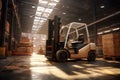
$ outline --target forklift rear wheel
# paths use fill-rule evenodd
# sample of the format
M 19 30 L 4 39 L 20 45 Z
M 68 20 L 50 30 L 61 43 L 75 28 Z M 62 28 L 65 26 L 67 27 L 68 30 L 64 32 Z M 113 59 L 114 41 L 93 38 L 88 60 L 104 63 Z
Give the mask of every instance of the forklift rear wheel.
M 57 61 L 61 62 L 65 62 L 67 60 L 68 56 L 68 52 L 65 50 L 58 50 L 56 54 L 56 57 Z
M 95 61 L 96 60 L 96 56 L 95 51 L 90 51 L 88 54 L 88 59 L 87 57 L 88 61 Z

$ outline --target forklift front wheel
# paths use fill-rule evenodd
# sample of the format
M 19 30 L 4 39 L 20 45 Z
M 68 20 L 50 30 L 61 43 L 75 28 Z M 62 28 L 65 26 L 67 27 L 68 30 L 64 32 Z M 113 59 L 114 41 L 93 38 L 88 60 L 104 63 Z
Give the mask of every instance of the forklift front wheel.
M 58 62 L 64 62 L 68 59 L 68 55 L 69 53 L 65 50 L 58 50 L 56 54 L 56 58 Z
M 88 59 L 87 57 L 88 61 L 95 61 L 96 59 L 96 55 L 94 50 L 91 50 L 88 54 Z

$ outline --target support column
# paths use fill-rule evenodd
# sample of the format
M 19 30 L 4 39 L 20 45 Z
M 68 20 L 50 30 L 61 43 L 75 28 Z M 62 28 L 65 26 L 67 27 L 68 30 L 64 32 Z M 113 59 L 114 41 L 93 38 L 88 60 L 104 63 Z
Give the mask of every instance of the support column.
M 2 32 L 1 37 L 0 46 L 3 47 L 5 46 L 5 29 L 7 18 L 7 12 L 8 4 L 8 0 L 2 0 L 2 7 L 1 20 L 1 34 Z
M 11 14 L 10 21 L 10 26 L 9 35 L 9 39 L 8 44 L 9 42 L 8 49 L 8 54 L 11 55 L 12 54 L 13 46 L 11 45 L 13 45 L 12 41 L 13 33 L 13 24 L 14 18 L 14 14 L 12 6 L 11 5 L 10 16 Z
M 94 34 L 95 32 L 94 36 L 94 40 L 96 44 L 97 45 L 98 45 L 98 41 L 97 37 L 98 39 L 97 30 L 97 26 L 98 25 L 94 24 Z M 94 0 L 93 5 L 94 3 L 94 21 L 98 20 L 96 18 L 97 15 L 96 12 L 96 0 Z
M 6 48 L 5 45 L 5 29 L 7 18 L 7 12 L 8 4 L 8 0 L 2 0 L 2 6 L 1 15 L 0 28 L 0 56 L 4 56 L 5 57 Z

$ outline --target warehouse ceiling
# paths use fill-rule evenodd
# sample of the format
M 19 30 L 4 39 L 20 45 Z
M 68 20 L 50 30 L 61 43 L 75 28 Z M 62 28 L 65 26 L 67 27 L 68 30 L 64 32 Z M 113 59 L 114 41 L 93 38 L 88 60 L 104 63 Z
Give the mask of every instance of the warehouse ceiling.
M 38 2 L 38 0 L 16 0 L 17 5 L 18 9 L 18 12 L 20 20 L 22 31 L 22 32 L 26 32 L 27 33 L 31 32 L 33 24 L 34 19 L 34 15 L 35 15 Z
M 97 20 L 110 15 L 115 13 L 116 12 L 120 11 L 120 0 L 16 0 L 18 4 L 17 3 L 18 11 L 20 16 L 20 20 L 22 29 L 22 32 L 35 32 L 43 34 L 47 34 L 47 24 L 46 20 L 54 17 L 55 14 L 61 18 L 62 25 L 69 24 L 67 23 L 74 22 L 83 22 L 88 24 L 93 22 Z M 116 26 L 120 25 L 120 14 L 119 14 L 99 23 L 90 28 L 93 29 L 94 26 L 96 26 L 100 29 L 104 29 L 103 28 L 108 26 L 108 27 L 112 25 Z M 41 12 L 38 13 L 38 15 L 36 13 L 37 8 L 40 7 L 47 9 L 51 9 L 50 5 L 49 4 L 50 2 L 57 3 L 52 7 L 52 11 L 47 11 L 50 12 L 49 15 L 43 16 L 45 17 L 41 16 L 43 15 L 44 12 L 42 12 L 42 15 L 41 14 L 40 16 Z M 33 29 L 35 22 L 36 21 L 38 21 L 37 26 L 37 30 L 35 31 L 34 27 Z M 39 21 L 42 19 L 36 20 L 34 19 L 36 19 L 36 15 L 37 16 L 40 18 L 45 18 L 44 20 L 46 21 Z M 47 6 L 43 5 L 48 1 Z M 44 22 L 43 23 L 39 25 L 40 22 L 42 22 Z M 44 1 L 43 3 L 41 2 Z

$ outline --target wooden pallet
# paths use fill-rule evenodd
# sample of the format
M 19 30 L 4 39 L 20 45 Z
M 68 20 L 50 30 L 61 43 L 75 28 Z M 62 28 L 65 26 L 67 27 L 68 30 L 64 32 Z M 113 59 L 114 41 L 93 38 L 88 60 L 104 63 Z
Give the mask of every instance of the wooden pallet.
M 103 58 L 107 60 L 115 60 L 120 59 L 120 56 L 112 56 L 104 55 Z

